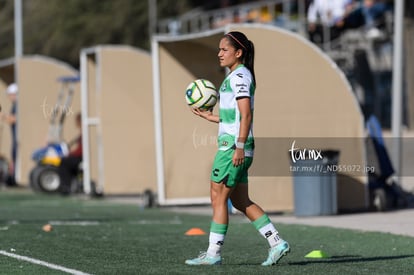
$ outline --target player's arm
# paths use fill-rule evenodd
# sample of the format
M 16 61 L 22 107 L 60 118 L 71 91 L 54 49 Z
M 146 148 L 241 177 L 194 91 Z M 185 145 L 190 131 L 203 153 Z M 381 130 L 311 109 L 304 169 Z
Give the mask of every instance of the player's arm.
M 244 160 L 244 145 L 247 139 L 252 119 L 252 116 L 250 104 L 250 97 L 242 97 L 237 100 L 237 102 L 240 114 L 240 125 L 239 134 L 237 140 L 236 147 L 235 151 L 233 155 L 233 165 L 238 166 L 242 164 Z
M 210 110 L 202 110 L 198 108 L 191 108 L 192 112 L 198 116 L 199 116 L 211 122 L 219 123 L 219 117 L 218 115 L 214 115 L 212 111 Z
M 249 133 L 250 127 L 252 120 L 252 114 L 251 110 L 250 97 L 244 97 L 237 99 L 238 108 L 240 113 L 240 124 L 239 135 L 237 141 L 238 142 L 245 143 L 247 139 Z

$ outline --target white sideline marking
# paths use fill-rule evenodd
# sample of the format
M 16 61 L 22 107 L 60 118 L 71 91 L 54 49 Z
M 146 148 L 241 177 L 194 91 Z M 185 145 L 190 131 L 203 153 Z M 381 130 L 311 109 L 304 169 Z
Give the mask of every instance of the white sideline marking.
M 20 260 L 47 267 L 51 269 L 53 269 L 76 275 L 91 275 L 88 273 L 84 273 L 84 272 L 73 269 L 68 268 L 54 264 L 39 260 L 25 256 L 23 256 L 5 251 L 4 250 L 0 250 L 0 254 Z
M 101 224 L 97 221 L 59 221 L 55 220 L 57 221 L 50 221 L 48 222 L 52 225 L 59 225 L 76 226 L 93 226 Z
M 131 221 L 128 223 L 133 224 L 144 224 L 149 225 L 166 224 L 182 224 L 182 221 L 181 221 L 177 219 L 168 221 L 154 220 L 145 220 Z

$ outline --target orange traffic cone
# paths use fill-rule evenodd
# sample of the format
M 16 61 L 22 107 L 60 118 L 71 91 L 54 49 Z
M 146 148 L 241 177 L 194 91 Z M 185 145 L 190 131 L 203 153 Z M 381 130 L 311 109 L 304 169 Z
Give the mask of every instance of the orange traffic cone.
M 198 228 L 193 228 L 189 229 L 188 231 L 186 231 L 185 235 L 190 236 L 200 235 L 204 235 L 206 234 L 202 229 Z

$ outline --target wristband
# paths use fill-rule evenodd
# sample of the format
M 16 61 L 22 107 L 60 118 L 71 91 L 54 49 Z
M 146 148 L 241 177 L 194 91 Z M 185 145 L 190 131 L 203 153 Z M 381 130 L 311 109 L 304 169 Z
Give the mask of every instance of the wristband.
M 245 143 L 241 142 L 236 142 L 236 148 L 240 149 L 244 149 Z

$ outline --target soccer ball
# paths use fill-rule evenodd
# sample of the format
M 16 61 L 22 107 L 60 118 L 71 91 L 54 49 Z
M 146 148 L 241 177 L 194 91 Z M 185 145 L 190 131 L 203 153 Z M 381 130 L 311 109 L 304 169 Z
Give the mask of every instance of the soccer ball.
M 214 85 L 210 81 L 203 79 L 197 79 L 189 84 L 186 90 L 185 98 L 188 105 L 193 108 L 198 108 L 206 110 L 209 110 L 213 108 L 217 102 L 218 94 Z

